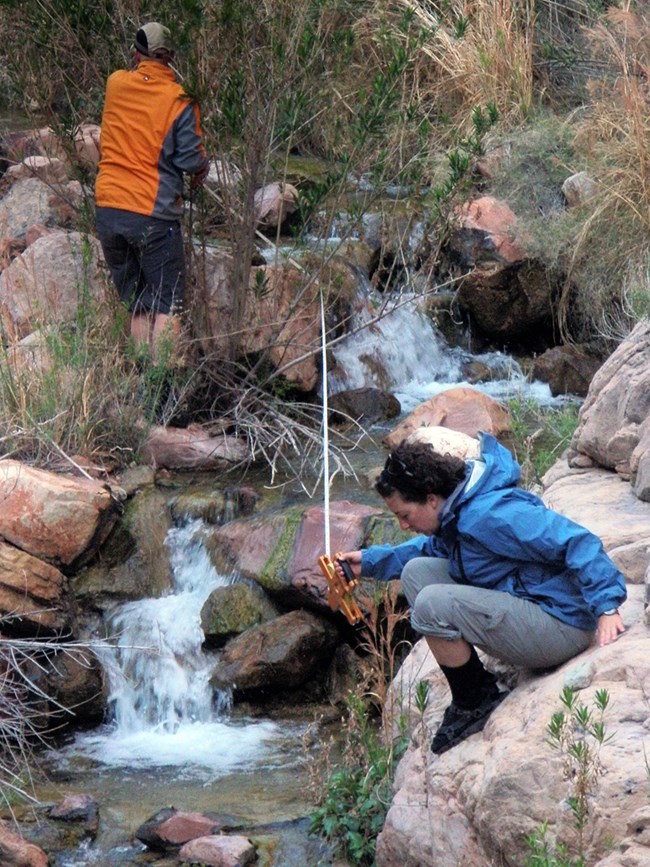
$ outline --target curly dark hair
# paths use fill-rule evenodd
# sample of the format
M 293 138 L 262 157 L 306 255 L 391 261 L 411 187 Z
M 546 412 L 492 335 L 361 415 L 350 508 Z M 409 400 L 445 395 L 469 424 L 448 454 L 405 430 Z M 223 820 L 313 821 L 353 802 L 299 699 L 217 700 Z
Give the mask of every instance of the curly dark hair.
M 382 471 L 374 485 L 376 491 L 385 499 L 397 491 L 405 501 L 425 503 L 430 493 L 447 498 L 466 476 L 466 464 L 462 459 L 452 455 L 438 453 L 429 442 L 403 441 L 389 454 Z

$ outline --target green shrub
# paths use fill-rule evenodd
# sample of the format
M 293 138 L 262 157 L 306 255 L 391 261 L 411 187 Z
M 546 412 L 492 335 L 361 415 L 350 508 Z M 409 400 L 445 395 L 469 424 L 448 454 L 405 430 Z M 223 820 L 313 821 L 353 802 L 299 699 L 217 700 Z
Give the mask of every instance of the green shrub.
M 344 764 L 335 769 L 326 783 L 321 803 L 311 817 L 310 832 L 326 839 L 331 845 L 335 854 L 347 858 L 351 864 L 367 867 L 374 864 L 376 838 L 382 828 L 390 803 L 394 768 L 405 750 L 407 743 L 406 736 L 401 736 L 392 744 L 386 744 L 368 717 L 362 699 L 352 695 L 348 698 L 348 714 L 344 755 Z

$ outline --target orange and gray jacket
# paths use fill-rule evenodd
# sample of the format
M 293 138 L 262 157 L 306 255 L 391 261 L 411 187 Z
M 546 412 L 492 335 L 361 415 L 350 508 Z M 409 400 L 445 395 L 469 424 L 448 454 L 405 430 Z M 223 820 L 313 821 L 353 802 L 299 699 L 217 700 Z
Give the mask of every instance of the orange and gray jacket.
M 196 174 L 207 165 L 207 156 L 203 145 L 198 107 L 190 101 L 176 80 L 172 69 L 156 61 L 144 60 L 132 71 L 120 70 L 110 75 L 107 82 L 104 107 L 101 125 L 99 169 L 95 187 L 96 206 L 113 208 L 176 221 L 182 213 L 182 173 Z

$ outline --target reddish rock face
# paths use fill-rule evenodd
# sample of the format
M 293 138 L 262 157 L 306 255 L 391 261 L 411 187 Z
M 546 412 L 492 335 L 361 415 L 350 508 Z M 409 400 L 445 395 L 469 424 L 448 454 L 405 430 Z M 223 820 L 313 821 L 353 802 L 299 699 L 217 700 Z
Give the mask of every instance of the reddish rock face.
M 90 559 L 106 538 L 119 513 L 119 505 L 106 485 L 99 482 L 68 477 L 33 468 L 15 461 L 0 461 L 0 536 L 18 548 L 53 565 L 63 568 L 75 568 Z
M 68 586 L 67 578 L 55 567 L 0 540 L 0 613 L 15 616 L 14 623 L 18 623 L 22 634 L 35 634 L 41 629 L 56 632 L 66 632 L 73 629 L 75 622 L 72 599 Z
M 237 835 L 230 836 L 218 835 L 211 835 L 191 841 L 183 846 L 179 853 L 179 858 L 184 862 L 204 864 L 208 867 L 244 867 L 254 861 L 256 857 L 255 847 L 247 838 Z
M 461 387 L 448 390 L 429 399 L 419 406 L 400 424 L 382 440 L 390 449 L 421 427 L 441 426 L 475 437 L 479 431 L 490 433 L 498 437 L 510 429 L 509 412 L 493 399 L 472 388 Z
M 220 468 L 246 459 L 248 453 L 243 443 L 228 435 L 213 436 L 201 428 L 191 426 L 184 428 L 154 426 L 150 430 L 142 449 L 143 459 L 156 467 L 160 466 L 170 469 L 195 469 L 206 470 Z

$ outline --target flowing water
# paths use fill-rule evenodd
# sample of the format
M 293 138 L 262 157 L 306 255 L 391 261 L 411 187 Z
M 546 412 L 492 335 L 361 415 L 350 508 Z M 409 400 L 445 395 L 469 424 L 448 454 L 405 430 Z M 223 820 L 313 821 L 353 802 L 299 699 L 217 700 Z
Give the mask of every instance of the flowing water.
M 300 820 L 313 808 L 302 744 L 312 719 L 249 719 L 231 706 L 229 694 L 214 696 L 208 682 L 214 658 L 204 651 L 199 611 L 213 589 L 233 579 L 216 573 L 202 545 L 200 521 L 171 529 L 167 541 L 174 582 L 173 594 L 116 607 L 105 625 L 111 639 L 100 651 L 109 680 L 111 721 L 99 729 L 80 734 L 52 757 L 53 789 L 40 792 L 42 798 L 57 800 L 59 790 L 91 793 L 99 801 L 102 820 L 97 841 L 57 856 L 56 867 L 134 864 L 142 848 L 130 838 L 134 830 L 163 806 L 174 805 L 177 809 L 235 813 L 245 825 Z M 476 387 L 496 397 L 533 397 L 541 404 L 553 403 L 548 387 L 540 383 L 528 383 L 517 363 L 499 352 L 476 356 L 449 347 L 420 309 L 420 298 L 401 295 L 389 312 L 385 299 L 374 297 L 366 281 L 360 279 L 353 333 L 330 347 L 334 362 L 327 379 L 330 392 L 376 384 L 395 393 L 406 413 L 425 398 L 465 383 L 463 372 L 467 360 L 478 360 L 493 373 L 490 381 Z M 319 863 L 317 856 L 305 854 L 309 845 L 304 825 L 298 830 L 290 823 L 280 835 L 279 858 L 271 863 L 287 866 Z
M 203 651 L 199 612 L 211 592 L 232 579 L 215 571 L 201 542 L 202 522 L 193 521 L 170 530 L 167 539 L 174 580 L 174 592 L 164 597 L 133 602 L 118 606 L 107 621 L 107 632 L 114 638 L 100 647 L 99 653 L 109 681 L 111 722 L 92 732 L 82 733 L 52 756 L 52 780 L 66 782 L 65 790 L 90 793 L 98 799 L 103 820 L 98 840 L 78 851 L 61 853 L 55 863 L 61 867 L 130 864 L 142 848 L 129 840 L 134 830 L 162 807 L 170 804 L 182 810 L 232 813 L 245 825 L 295 821 L 307 815 L 310 806 L 302 742 L 312 720 L 249 719 L 233 712 L 229 694 L 218 694 L 215 700 L 208 682 L 215 658 Z M 40 793 L 42 799 L 58 799 L 55 786 Z M 296 856 L 296 866 L 304 856 L 304 845 Z M 284 839 L 297 832 L 291 826 L 284 833 Z

